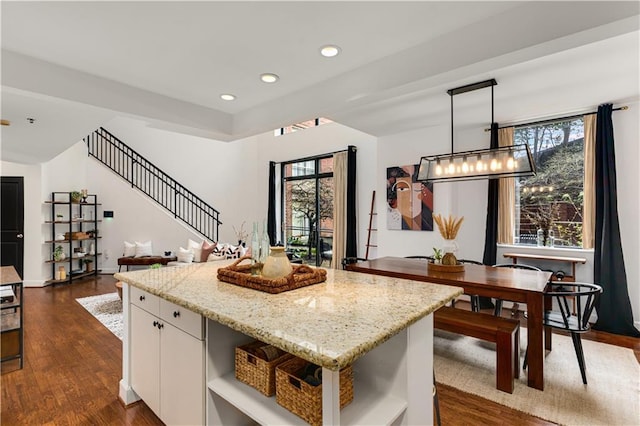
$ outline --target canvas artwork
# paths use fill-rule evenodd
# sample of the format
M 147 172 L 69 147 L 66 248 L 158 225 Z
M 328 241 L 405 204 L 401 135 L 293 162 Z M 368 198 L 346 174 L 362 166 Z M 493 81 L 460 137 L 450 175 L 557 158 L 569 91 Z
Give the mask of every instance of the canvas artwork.
M 433 231 L 433 183 L 424 183 L 416 181 L 419 165 L 414 165 L 387 167 L 387 230 L 412 230 Z

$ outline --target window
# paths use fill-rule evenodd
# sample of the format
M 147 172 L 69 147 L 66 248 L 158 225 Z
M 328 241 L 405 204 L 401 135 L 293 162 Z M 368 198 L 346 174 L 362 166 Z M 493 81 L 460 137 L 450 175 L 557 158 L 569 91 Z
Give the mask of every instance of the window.
M 320 266 L 322 262 L 330 259 L 333 237 L 333 155 L 324 155 L 322 156 L 289 162 L 282 164 L 282 179 L 283 197 L 282 220 L 284 237 L 286 242 L 287 250 L 302 259 L 304 263 L 310 263 Z
M 528 143 L 536 165 L 536 176 L 516 179 L 515 208 L 515 243 L 541 245 L 538 239 L 538 230 L 542 231 L 543 245 L 559 247 L 582 247 L 583 206 L 584 190 L 584 123 L 582 117 L 514 128 L 514 140 L 516 144 Z
M 322 117 L 310 120 L 309 120 L 274 130 L 274 135 L 278 136 L 313 127 L 319 126 L 323 124 L 330 123 L 332 122 L 332 120 Z

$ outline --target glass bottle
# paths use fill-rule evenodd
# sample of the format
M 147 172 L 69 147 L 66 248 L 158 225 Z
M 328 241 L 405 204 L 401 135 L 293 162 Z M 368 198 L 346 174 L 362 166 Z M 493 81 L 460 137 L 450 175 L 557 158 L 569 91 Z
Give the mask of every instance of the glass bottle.
M 260 261 L 263 265 L 270 253 L 270 239 L 267 230 L 266 219 L 263 223 L 263 230 L 260 241 L 260 246 L 261 252 L 260 257 Z
M 257 266 L 260 261 L 260 239 L 258 233 L 258 222 L 253 222 L 253 228 L 251 240 L 251 266 L 252 264 L 251 272 L 253 276 L 258 274 Z

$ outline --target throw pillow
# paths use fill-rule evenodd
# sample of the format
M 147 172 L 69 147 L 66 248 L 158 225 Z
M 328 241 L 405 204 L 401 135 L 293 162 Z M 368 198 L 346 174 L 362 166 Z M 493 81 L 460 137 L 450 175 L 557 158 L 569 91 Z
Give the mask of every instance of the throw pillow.
M 206 241 L 203 241 L 202 246 L 201 253 L 201 257 L 200 262 L 204 262 L 208 261 L 209 255 L 212 254 L 216 246 L 216 243 L 210 243 Z
M 123 256 L 126 257 L 131 257 L 135 256 L 136 245 L 134 243 L 130 243 L 126 241 L 124 241 L 124 249 Z
M 191 249 L 187 249 L 180 247 L 177 254 L 177 260 L 178 262 L 187 263 L 192 263 L 192 262 L 194 258 L 194 254 L 192 250 Z
M 143 243 L 137 242 L 136 240 L 135 245 L 135 253 L 134 257 L 137 257 L 152 256 L 152 246 L 151 241 L 147 241 Z
M 197 242 L 193 240 L 189 239 L 188 242 L 187 248 L 193 251 L 194 256 L 193 261 L 197 263 L 201 262 L 203 242 Z

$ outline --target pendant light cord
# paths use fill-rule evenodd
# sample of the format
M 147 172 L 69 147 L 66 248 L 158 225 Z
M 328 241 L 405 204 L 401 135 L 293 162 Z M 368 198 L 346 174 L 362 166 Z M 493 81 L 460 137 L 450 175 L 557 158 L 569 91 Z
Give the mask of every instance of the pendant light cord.
M 454 152 L 454 131 L 453 112 L 453 94 L 450 94 L 451 114 L 451 153 L 453 156 Z

